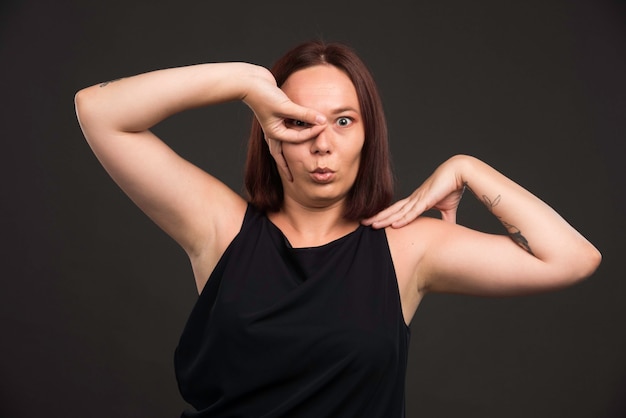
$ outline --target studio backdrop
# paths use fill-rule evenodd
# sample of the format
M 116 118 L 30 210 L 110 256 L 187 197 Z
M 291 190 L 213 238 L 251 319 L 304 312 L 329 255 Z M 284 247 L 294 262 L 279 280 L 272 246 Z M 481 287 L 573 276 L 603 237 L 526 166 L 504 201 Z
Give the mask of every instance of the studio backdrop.
M 8 418 L 55 417 L 72 418 L 177 417 L 186 406 L 178 392 L 173 370 L 173 352 L 197 295 L 187 255 L 132 204 L 102 169 L 84 140 L 74 113 L 73 95 L 84 86 L 152 70 L 204 62 L 245 61 L 268 66 L 295 43 L 314 38 L 348 43 L 362 56 L 377 80 L 388 120 L 398 199 L 412 192 L 444 159 L 463 152 L 484 160 L 546 201 L 602 251 L 604 262 L 592 278 L 566 290 L 534 296 L 490 299 L 448 295 L 427 295 L 412 322 L 407 391 L 407 417 L 458 417 L 613 418 L 625 416 L 626 376 L 626 282 L 623 269 L 626 177 L 623 166 L 626 125 L 626 14 L 622 3 L 606 1 L 527 0 L 342 2 L 244 1 L 77 1 L 12 0 L 0 5 L 0 89 L 2 93 L 1 204 L 2 269 L 0 276 L 0 416 Z M 244 104 L 235 102 L 173 116 L 154 129 L 174 150 L 243 194 L 243 168 L 252 113 Z M 461 203 L 458 223 L 496 233 L 505 232 L 468 193 Z

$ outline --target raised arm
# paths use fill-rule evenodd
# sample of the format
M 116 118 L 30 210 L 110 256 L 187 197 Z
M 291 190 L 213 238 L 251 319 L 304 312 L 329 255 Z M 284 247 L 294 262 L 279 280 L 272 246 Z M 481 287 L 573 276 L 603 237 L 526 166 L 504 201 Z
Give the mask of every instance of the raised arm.
M 204 280 L 240 227 L 246 204 L 241 197 L 215 178 L 183 159 L 150 131 L 151 127 L 171 115 L 188 109 L 241 99 L 252 108 L 267 135 L 284 140 L 298 140 L 315 133 L 318 128 L 315 112 L 295 105 L 277 88 L 273 76 L 265 68 L 245 63 L 214 63 L 160 70 L 92 86 L 77 93 L 75 100 L 77 115 L 86 139 L 104 168 L 131 199 L 160 227 L 183 247 L 191 257 L 197 281 Z M 308 133 L 285 128 L 284 118 L 296 118 L 312 123 Z
M 485 163 L 469 156 L 462 155 L 451 158 L 443 164 L 410 196 L 365 222 L 376 227 L 393 226 L 389 233 L 391 246 L 401 264 L 400 271 L 408 271 L 420 292 L 430 291 L 462 293 L 480 295 L 512 295 L 543 291 L 566 286 L 591 275 L 599 265 L 601 257 L 599 251 L 547 204 Z M 497 235 L 480 232 L 455 224 L 456 211 L 463 189 L 470 189 L 502 223 L 509 235 Z M 443 220 L 418 216 L 432 208 L 441 210 Z

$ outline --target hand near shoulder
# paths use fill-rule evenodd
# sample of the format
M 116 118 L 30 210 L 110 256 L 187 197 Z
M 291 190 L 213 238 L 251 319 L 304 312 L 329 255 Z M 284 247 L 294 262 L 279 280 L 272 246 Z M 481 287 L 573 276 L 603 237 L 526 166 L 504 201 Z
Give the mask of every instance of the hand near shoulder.
M 390 226 L 394 228 L 400 228 L 410 223 L 428 210 L 434 209 L 440 212 L 443 220 L 452 223 L 456 223 L 456 212 L 465 188 L 462 173 L 464 166 L 473 158 L 465 155 L 457 155 L 444 162 L 409 196 L 400 200 L 374 216 L 363 221 L 364 225 L 370 225 L 375 228 L 384 228 Z
M 602 259 L 599 251 L 551 207 L 534 195 L 484 162 L 469 156 L 457 155 L 442 163 L 426 181 L 409 196 L 362 223 L 377 228 L 403 228 L 389 231 L 390 244 L 400 270 L 409 272 L 412 279 L 418 282 L 417 288 L 424 290 L 482 295 L 504 295 L 521 294 L 564 287 L 593 274 Z M 455 224 L 456 212 L 463 192 L 466 188 L 470 189 L 492 215 L 501 222 L 506 234 L 485 233 Z M 430 209 L 440 210 L 443 220 L 423 218 L 413 223 L 422 213 Z

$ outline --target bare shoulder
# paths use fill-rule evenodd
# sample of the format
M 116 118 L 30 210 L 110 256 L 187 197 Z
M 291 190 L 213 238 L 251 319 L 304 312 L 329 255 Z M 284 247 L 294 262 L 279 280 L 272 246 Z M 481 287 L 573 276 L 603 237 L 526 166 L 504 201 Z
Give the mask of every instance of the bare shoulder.
M 418 268 L 422 259 L 430 248 L 444 237 L 452 233 L 455 225 L 443 221 L 439 219 L 427 216 L 421 216 L 410 223 L 400 228 L 386 227 L 386 233 L 390 250 L 396 270 L 399 276 L 403 273 L 409 276 L 411 280 L 417 280 Z
M 425 232 L 432 228 L 437 228 L 437 226 L 443 222 L 439 219 L 425 215 L 421 215 L 410 223 L 402 227 L 397 228 L 389 227 L 386 228 L 387 233 L 390 237 L 392 235 L 395 237 L 402 238 L 407 235 L 413 235 L 418 232 Z
M 438 219 L 426 216 L 420 216 L 409 224 L 399 228 L 388 227 L 385 229 L 390 248 L 392 255 L 399 255 L 403 253 L 411 253 L 413 258 L 425 250 L 432 241 L 437 238 L 447 230 L 446 223 Z

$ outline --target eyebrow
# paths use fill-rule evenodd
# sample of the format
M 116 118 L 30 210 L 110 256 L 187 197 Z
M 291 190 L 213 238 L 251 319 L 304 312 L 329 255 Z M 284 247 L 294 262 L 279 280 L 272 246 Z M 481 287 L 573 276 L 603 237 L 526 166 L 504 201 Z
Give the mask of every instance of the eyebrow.
M 333 115 L 342 113 L 347 112 L 351 112 L 358 113 L 360 112 L 356 109 L 348 106 L 349 107 L 342 107 L 332 110 L 331 113 Z

